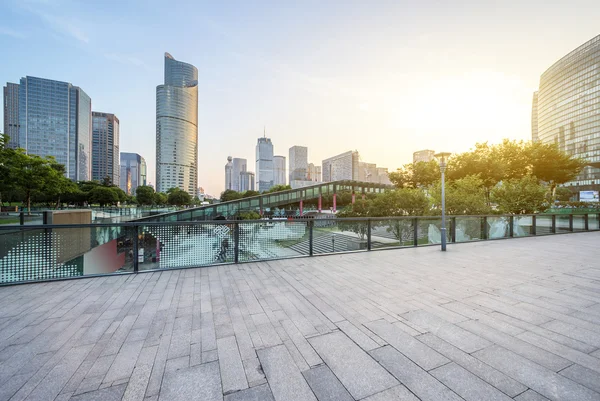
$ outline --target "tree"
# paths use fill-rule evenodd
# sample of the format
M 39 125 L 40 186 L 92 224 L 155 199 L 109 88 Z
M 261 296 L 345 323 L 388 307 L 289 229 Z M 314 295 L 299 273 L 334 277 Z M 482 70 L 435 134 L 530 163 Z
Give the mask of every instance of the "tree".
M 220 200 L 221 202 L 225 202 L 233 200 L 241 199 L 242 198 L 242 194 L 238 192 L 233 190 L 228 189 L 221 193 Z
M 137 202 L 141 205 L 151 205 L 155 203 L 155 192 L 153 188 L 149 186 L 138 186 L 136 189 L 136 196 Z
M 260 192 L 252 190 L 248 190 L 244 192 L 243 191 L 242 198 L 246 198 L 260 195 Z
M 242 220 L 258 220 L 261 218 L 260 214 L 254 211 L 245 211 L 239 213 L 239 218 Z
M 426 215 L 429 210 L 429 202 L 423 190 L 419 189 L 403 188 L 385 192 L 376 197 L 373 201 L 370 215 L 379 217 L 398 216 L 419 216 Z
M 166 194 L 160 192 L 156 192 L 155 194 L 154 192 L 154 203 L 158 205 L 166 205 L 168 202 L 168 198 Z
M 290 185 L 276 185 L 272 187 L 267 191 L 264 193 L 270 193 L 279 192 L 292 189 Z
M 57 176 L 52 167 L 55 162 L 52 157 L 45 158 L 35 155 L 26 155 L 23 150 L 19 149 L 14 154 L 14 164 L 19 172 L 11 178 L 15 181 L 15 186 L 23 191 L 29 215 L 31 210 L 31 196 L 41 191 L 47 187 L 60 185 L 57 181 Z
M 168 195 L 167 202 L 172 205 L 182 206 L 183 205 L 189 205 L 192 199 L 189 193 L 178 188 L 170 188 Z
M 498 210 L 503 213 L 514 214 L 529 214 L 543 212 L 548 209 L 549 205 L 546 199 L 547 187 L 539 183 L 536 177 L 530 175 L 517 179 L 512 179 L 506 180 L 493 189 L 492 194 L 492 199 L 498 206 Z
M 469 176 L 445 183 L 445 190 L 446 194 L 445 199 L 446 213 L 450 215 L 464 215 L 489 214 L 492 209 L 488 206 L 483 182 L 479 176 L 474 176 Z M 432 206 L 436 214 L 441 214 L 441 181 L 439 181 L 431 187 L 429 192 L 431 196 Z
M 51 198 L 56 199 L 55 209 L 59 207 L 61 203 L 61 197 L 77 193 L 79 190 L 76 184 L 65 176 L 66 172 L 65 166 L 56 162 L 51 162 L 50 165 L 51 169 L 50 173 L 50 177 L 43 189 L 43 192 Z
M 556 144 L 544 144 L 537 142 L 531 145 L 529 153 L 530 161 L 532 166 L 531 173 L 539 179 L 549 184 L 551 195 L 555 196 L 557 185 L 563 184 L 574 179 L 583 169 L 585 162 L 581 159 L 573 157 L 560 150 Z
M 372 206 L 371 201 L 359 199 L 353 204 L 349 205 L 337 213 L 336 216 L 341 218 L 345 218 L 368 217 Z M 338 225 L 342 231 L 350 231 L 355 233 L 359 236 L 361 240 L 364 240 L 368 229 L 367 222 L 365 221 L 355 220 L 357 221 L 339 221 Z
M 97 203 L 101 207 L 108 205 L 116 205 L 119 201 L 119 197 L 117 192 L 112 188 L 98 185 L 89 192 L 89 203 Z
M 8 192 L 12 191 L 16 188 L 14 179 L 13 178 L 18 172 L 18 167 L 16 164 L 17 159 L 16 150 L 6 147 L 5 145 L 9 140 L 9 136 L 4 134 L 0 134 L 0 206 L 2 205 L 3 195 Z
M 440 173 L 438 161 L 433 160 L 429 162 L 420 162 L 407 164 L 395 172 L 389 174 L 390 181 L 398 188 L 412 188 L 427 187 L 440 179 Z

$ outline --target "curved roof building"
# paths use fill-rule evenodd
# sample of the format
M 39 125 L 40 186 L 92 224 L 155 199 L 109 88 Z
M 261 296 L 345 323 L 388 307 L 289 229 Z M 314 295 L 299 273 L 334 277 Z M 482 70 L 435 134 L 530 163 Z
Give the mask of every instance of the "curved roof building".
M 575 181 L 567 184 L 574 190 L 600 189 L 600 35 L 580 46 L 559 60 L 541 75 L 539 90 L 533 103 L 532 124 L 532 135 L 537 134 L 537 139 L 543 143 L 557 143 L 560 149 L 571 155 L 582 158 L 589 163 Z M 535 116 L 537 119 L 537 127 L 533 124 Z
M 197 181 L 198 135 L 198 70 L 193 65 L 175 60 L 169 53 L 165 53 L 164 84 L 156 87 L 156 191 L 165 192 L 171 188 L 177 187 L 189 193 L 192 197 L 196 195 Z

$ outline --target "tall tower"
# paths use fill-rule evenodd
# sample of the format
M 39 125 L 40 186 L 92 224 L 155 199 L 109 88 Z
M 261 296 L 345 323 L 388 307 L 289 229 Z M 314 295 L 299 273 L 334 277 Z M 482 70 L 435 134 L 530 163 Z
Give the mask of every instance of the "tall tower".
M 264 137 L 259 138 L 256 147 L 256 170 L 257 190 L 261 192 L 269 190 L 274 184 L 273 146 L 271 139 Z
M 535 91 L 533 95 L 532 106 L 532 114 L 531 118 L 532 128 L 532 141 L 534 142 L 538 142 L 539 138 L 538 137 L 538 91 Z
M 198 149 L 198 70 L 193 65 L 175 60 L 169 53 L 165 53 L 164 85 L 156 86 L 156 192 L 165 192 L 171 188 L 177 187 L 187 192 L 192 196 L 196 196 L 198 176 L 197 167 Z
M 92 112 L 92 179 L 100 181 L 109 176 L 112 183 L 116 185 L 120 184 L 119 174 L 120 176 L 119 165 L 120 160 L 119 151 L 119 120 L 114 114 L 99 112 Z
M 19 146 L 19 84 L 7 83 L 3 90 L 4 116 L 4 129 L 3 133 L 9 136 L 9 141 L 7 145 L 10 148 L 18 148 Z
M 233 190 L 233 170 L 232 157 L 228 156 L 227 160 L 227 164 L 225 166 L 225 190 Z

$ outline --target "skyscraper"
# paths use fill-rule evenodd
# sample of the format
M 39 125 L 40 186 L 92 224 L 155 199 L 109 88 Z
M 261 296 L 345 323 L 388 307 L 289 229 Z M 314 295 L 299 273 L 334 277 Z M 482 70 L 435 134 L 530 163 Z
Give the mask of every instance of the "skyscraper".
M 247 160 L 242 158 L 233 158 L 230 156 L 228 156 L 228 162 L 225 167 L 225 189 L 233 190 L 238 192 L 242 192 L 241 185 L 241 174 L 247 170 Z
M 245 171 L 240 174 L 240 192 L 244 192 L 249 190 L 254 191 L 255 189 L 255 176 L 253 172 L 252 172 Z
M 329 158 L 322 161 L 322 170 L 323 182 L 326 182 L 342 180 L 358 180 L 359 172 L 359 153 L 356 151 L 349 151 Z
M 165 53 L 164 84 L 156 87 L 156 184 L 158 192 L 165 192 L 171 188 L 177 187 L 187 192 L 192 196 L 196 195 L 198 176 L 197 166 L 198 157 L 198 70 L 193 65 L 175 60 L 169 53 Z
M 421 150 L 413 153 L 413 163 L 424 162 L 429 162 L 433 160 L 434 159 L 435 151 L 433 150 Z
M 18 100 L 19 104 L 19 134 L 18 145 L 29 153 L 44 156 L 54 156 L 57 162 L 65 165 L 67 177 L 73 180 L 91 180 L 91 148 L 92 136 L 91 99 L 82 89 L 69 83 L 28 76 L 20 79 Z
M 303 146 L 294 146 L 289 149 L 289 178 L 290 182 L 297 180 L 307 180 L 308 170 L 308 148 Z
M 308 175 L 307 179 L 310 181 L 315 182 L 321 182 L 322 180 L 322 175 L 321 166 L 316 166 L 312 163 L 308 163 Z
M 532 106 L 532 115 L 531 119 L 532 129 L 532 141 L 536 143 L 539 139 L 538 134 L 538 91 L 535 91 L 533 95 Z
M 19 147 L 19 84 L 9 83 L 3 88 L 4 120 L 4 128 L 3 133 L 9 136 L 9 141 L 7 146 L 14 149 Z
M 129 195 L 135 195 L 137 187 L 147 185 L 146 179 L 147 181 L 146 164 L 145 159 L 138 154 L 122 152 L 120 155 L 120 188 Z
M 274 184 L 273 148 L 273 145 L 270 138 L 265 137 L 258 138 L 258 141 L 256 147 L 256 170 L 257 190 L 261 192 L 269 190 Z
M 274 180 L 274 185 L 286 185 L 286 160 L 285 156 L 273 156 Z
M 577 190 L 600 190 L 600 114 L 597 109 L 600 102 L 600 94 L 598 83 L 600 79 L 600 34 L 569 53 L 548 68 L 541 76 L 537 99 L 533 104 L 536 108 L 537 120 L 537 135 L 540 142 L 548 144 L 555 143 L 562 150 L 573 156 L 584 159 L 587 165 L 577 177 L 565 185 Z
M 92 179 L 100 181 L 109 176 L 112 184 L 120 185 L 119 177 L 120 173 L 119 163 L 120 159 L 119 152 L 119 140 L 120 136 L 119 127 L 119 120 L 114 114 L 98 112 L 92 112 Z
M 226 165 L 225 166 L 225 190 L 233 190 L 233 168 L 232 157 L 228 156 Z

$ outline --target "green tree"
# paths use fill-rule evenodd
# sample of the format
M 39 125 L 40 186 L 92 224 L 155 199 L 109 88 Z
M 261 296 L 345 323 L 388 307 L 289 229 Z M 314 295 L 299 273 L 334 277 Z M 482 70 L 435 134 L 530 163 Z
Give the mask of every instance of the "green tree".
M 18 165 L 16 164 L 18 156 L 16 155 L 17 151 L 4 146 L 9 140 L 9 136 L 7 135 L 0 134 L 0 207 L 4 198 L 3 195 L 15 190 L 16 188 L 14 177 L 18 174 Z
M 258 220 L 261 218 L 260 214 L 254 211 L 245 211 L 239 213 L 239 218 L 243 220 Z
M 238 192 L 233 190 L 228 189 L 221 193 L 220 200 L 221 202 L 225 202 L 233 200 L 241 199 L 242 198 L 242 194 Z
M 466 215 L 489 214 L 491 209 L 486 200 L 486 196 L 483 181 L 478 175 L 473 176 L 469 176 L 445 183 L 445 199 L 446 213 L 450 215 Z M 429 189 L 429 195 L 430 193 L 434 214 L 441 214 L 441 182 L 439 181 Z
M 248 190 L 244 192 L 243 191 L 242 198 L 246 198 L 260 195 L 260 192 L 252 190 Z
M 369 200 L 365 200 L 359 199 L 353 204 L 348 205 L 337 213 L 336 216 L 342 218 L 347 218 L 368 217 L 370 214 L 370 210 L 372 206 L 372 202 Z M 368 228 L 366 221 L 346 221 L 340 220 L 338 223 L 339 228 L 343 231 L 350 231 L 356 233 L 362 241 L 367 234 Z
M 270 193 L 279 192 L 292 189 L 290 185 L 276 185 L 272 187 L 267 191 L 264 192 L 266 193 Z
M 423 190 L 410 188 L 403 188 L 385 192 L 376 197 L 373 201 L 370 215 L 379 217 L 400 216 L 420 216 L 428 214 L 429 208 L 429 202 Z
M 172 205 L 182 206 L 183 205 L 189 205 L 192 199 L 189 193 L 178 188 L 171 188 L 168 192 L 167 202 Z
M 414 188 L 427 187 L 440 179 L 440 173 L 438 161 L 433 160 L 429 162 L 421 162 L 406 164 L 395 172 L 389 174 L 390 181 L 398 188 Z
M 78 186 L 71 180 L 66 177 L 66 167 L 54 161 L 50 163 L 51 170 L 49 178 L 46 182 L 46 184 L 43 189 L 44 194 L 51 198 L 56 200 L 55 208 L 59 207 L 61 203 L 61 197 L 68 197 L 73 194 L 79 192 Z
M 14 153 L 15 158 L 14 161 L 19 173 L 12 178 L 15 182 L 15 186 L 23 191 L 29 215 L 31 210 L 31 199 L 33 195 L 40 192 L 45 188 L 58 185 L 57 181 L 57 176 L 51 166 L 55 162 L 53 158 L 45 158 L 35 155 L 26 155 L 22 149 Z
M 493 201 L 498 205 L 498 210 L 503 213 L 514 214 L 527 214 L 543 212 L 548 209 L 549 205 L 546 199 L 547 187 L 539 183 L 536 177 L 530 175 L 517 179 L 512 179 L 506 180 L 493 189 L 491 196 Z
M 557 185 L 563 184 L 574 179 L 583 169 L 585 162 L 581 159 L 573 157 L 560 150 L 556 144 L 544 144 L 537 142 L 530 146 L 529 156 L 532 167 L 531 172 L 534 176 L 543 181 L 548 183 L 552 196 L 555 196 Z
M 92 204 L 99 204 L 100 207 L 103 207 L 107 205 L 116 205 L 119 201 L 119 197 L 117 192 L 113 190 L 113 188 L 102 186 L 99 185 L 91 190 L 88 195 L 89 197 L 89 202 Z
M 156 192 L 155 194 L 154 192 L 154 203 L 158 205 L 166 205 L 168 202 L 168 198 L 166 194 L 160 192 Z
M 155 203 L 155 192 L 153 188 L 149 186 L 138 186 L 136 189 L 136 196 L 137 202 L 141 205 L 151 205 Z

